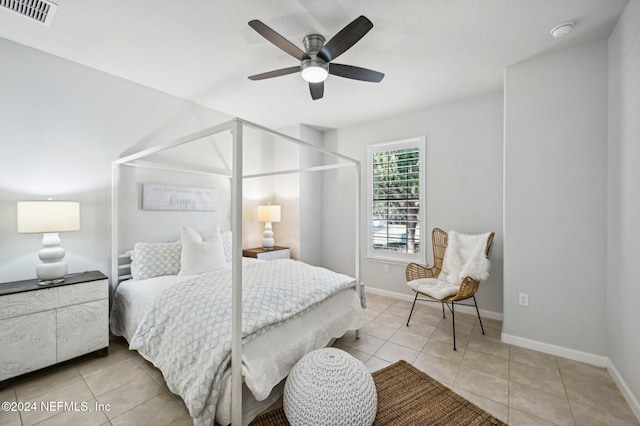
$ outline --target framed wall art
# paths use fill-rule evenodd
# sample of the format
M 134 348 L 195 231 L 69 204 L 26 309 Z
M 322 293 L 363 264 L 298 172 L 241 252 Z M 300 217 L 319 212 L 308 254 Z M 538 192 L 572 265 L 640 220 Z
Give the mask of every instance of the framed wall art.
M 217 203 L 217 190 L 209 188 L 201 188 L 149 183 L 143 184 L 142 210 L 169 211 L 216 211 Z

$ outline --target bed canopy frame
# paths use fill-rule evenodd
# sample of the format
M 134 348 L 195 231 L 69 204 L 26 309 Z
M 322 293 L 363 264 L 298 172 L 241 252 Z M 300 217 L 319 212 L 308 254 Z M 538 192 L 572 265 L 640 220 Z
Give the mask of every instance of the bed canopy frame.
M 218 173 L 205 173 L 231 179 L 232 279 L 232 325 L 231 368 L 232 386 L 231 425 L 242 425 L 242 272 L 242 231 L 243 179 L 307 172 L 319 172 L 333 169 L 349 167 L 355 171 L 355 256 L 354 275 L 358 297 L 361 297 L 360 272 L 360 226 L 361 166 L 359 161 L 279 132 L 239 118 L 234 118 L 226 122 L 185 136 L 178 139 L 137 152 L 112 161 L 112 266 L 111 277 L 117 287 L 119 274 L 119 210 L 118 201 L 120 181 L 120 167 L 125 166 L 200 174 L 204 172 L 173 167 L 166 164 L 156 164 L 140 161 L 146 157 L 200 140 L 207 137 L 230 132 L 232 148 L 231 176 Z M 323 163 L 327 162 L 327 156 L 332 157 L 334 161 L 322 165 L 247 175 L 243 175 L 243 145 L 245 128 L 253 129 L 261 133 L 273 136 L 302 148 L 316 151 L 325 154 Z

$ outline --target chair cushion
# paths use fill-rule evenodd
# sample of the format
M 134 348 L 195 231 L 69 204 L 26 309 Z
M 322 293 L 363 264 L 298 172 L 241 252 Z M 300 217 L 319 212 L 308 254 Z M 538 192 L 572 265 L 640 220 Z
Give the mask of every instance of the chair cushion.
M 453 295 L 457 294 L 460 286 L 459 285 L 433 278 L 423 278 L 414 280 L 408 282 L 407 285 L 415 291 L 421 293 L 438 300 L 441 300 Z

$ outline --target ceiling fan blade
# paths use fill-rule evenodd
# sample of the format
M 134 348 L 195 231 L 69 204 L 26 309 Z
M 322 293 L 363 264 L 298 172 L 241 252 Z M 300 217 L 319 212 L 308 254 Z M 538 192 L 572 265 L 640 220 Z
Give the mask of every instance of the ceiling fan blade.
M 291 67 L 277 70 L 254 75 L 247 77 L 252 80 L 261 80 L 276 77 L 282 76 L 298 72 L 300 72 L 301 68 L 300 66 Z
M 317 83 L 309 83 L 309 86 L 312 99 L 315 100 L 322 98 L 324 93 L 324 82 L 321 82 Z
M 248 24 L 257 32 L 270 42 L 285 52 L 299 60 L 307 59 L 309 56 L 299 48 L 275 31 L 260 21 L 258 20 L 251 20 Z
M 317 55 L 322 59 L 329 62 L 336 58 L 350 48 L 362 38 L 373 26 L 372 22 L 364 16 L 360 16 L 346 26 L 324 45 Z
M 385 74 L 373 70 L 349 65 L 330 63 L 329 66 L 329 74 L 335 75 L 340 77 L 371 82 L 380 82 L 384 78 Z

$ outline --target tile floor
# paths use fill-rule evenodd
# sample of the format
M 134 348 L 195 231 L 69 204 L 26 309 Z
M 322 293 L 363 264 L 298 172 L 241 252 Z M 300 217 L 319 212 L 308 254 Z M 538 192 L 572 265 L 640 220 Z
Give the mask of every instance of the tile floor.
M 422 302 L 417 304 L 409 328 L 405 324 L 412 303 L 377 295 L 368 295 L 368 308 L 365 312 L 366 325 L 361 331 L 361 339 L 355 339 L 355 333 L 350 332 L 334 344 L 360 359 L 372 371 L 402 359 L 412 364 L 474 403 L 510 425 L 640 425 L 606 369 L 506 344 L 500 342 L 501 322 L 482 318 L 486 334 L 482 335 L 476 315 L 456 314 L 457 351 L 452 351 L 451 315 L 443 319 L 440 304 Z
M 457 314 L 457 352 L 452 350 L 450 318 L 442 319 L 439 304 L 423 304 L 418 306 L 412 318 L 410 327 L 404 326 L 411 303 L 371 294 L 365 314 L 366 324 L 361 331 L 361 339 L 355 339 L 355 333 L 350 332 L 334 344 L 363 361 L 372 372 L 401 359 L 406 360 L 463 396 L 511 425 L 640 425 L 605 369 L 504 344 L 499 341 L 501 323 L 495 320 L 483 319 L 486 334 L 482 336 L 476 316 Z M 129 351 L 123 339 L 113 339 L 108 357 L 87 359 L 53 369 L 0 392 L 0 401 L 86 401 L 92 412 L 46 411 L 0 412 L 0 425 L 174 425 L 192 425 L 181 398 L 169 392 L 159 371 L 133 351 Z M 95 410 L 96 404 L 110 404 L 109 410 Z

